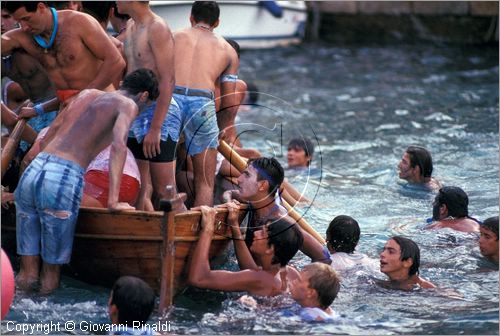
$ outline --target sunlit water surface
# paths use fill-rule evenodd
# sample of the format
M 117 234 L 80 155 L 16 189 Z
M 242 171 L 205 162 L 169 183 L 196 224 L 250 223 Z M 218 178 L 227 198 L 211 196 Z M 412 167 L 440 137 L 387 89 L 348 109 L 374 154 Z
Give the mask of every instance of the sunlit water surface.
M 431 204 L 434 194 L 409 186 L 398 179 L 396 166 L 407 145 L 418 144 L 427 147 L 433 154 L 435 176 L 445 184 L 460 186 L 469 194 L 471 215 L 481 220 L 498 214 L 498 161 L 498 47 L 410 46 L 336 47 L 317 44 L 305 44 L 299 47 L 260 51 L 247 51 L 242 54 L 240 78 L 256 84 L 261 94 L 258 106 L 249 107 L 237 117 L 244 146 L 257 148 L 267 155 L 275 155 L 286 166 L 286 144 L 291 137 L 300 135 L 312 138 L 317 145 L 312 174 L 287 171 L 290 180 L 314 202 L 313 206 L 299 209 L 315 229 L 323 235 L 330 220 L 341 214 L 353 216 L 360 223 L 362 234 L 357 250 L 376 259 L 387 238 L 400 233 L 419 243 L 422 255 L 421 274 L 442 289 L 405 292 L 386 289 L 376 285 L 376 279 L 385 279 L 378 270 L 356 269 L 342 275 L 342 288 L 332 307 L 342 316 L 335 324 L 304 323 L 292 314 L 299 309 L 289 297 L 266 299 L 258 298 L 259 308 L 249 308 L 236 301 L 243 293 L 223 293 L 191 289 L 178 298 L 174 307 L 165 318 L 169 321 L 173 332 L 184 334 L 274 334 L 337 333 L 360 334 L 498 334 L 499 303 L 498 298 L 498 269 L 481 259 L 477 243 L 477 235 L 422 230 L 426 219 L 432 215 Z M 107 323 L 108 289 L 91 286 L 63 277 L 62 288 L 51 297 L 32 297 L 17 293 L 11 311 L 2 323 L 2 332 L 7 332 L 8 322 L 25 323 L 79 321 Z M 302 253 L 291 262 L 299 268 L 310 261 Z M 224 268 L 237 269 L 233 254 Z M 153 315 L 151 323 L 160 318 Z

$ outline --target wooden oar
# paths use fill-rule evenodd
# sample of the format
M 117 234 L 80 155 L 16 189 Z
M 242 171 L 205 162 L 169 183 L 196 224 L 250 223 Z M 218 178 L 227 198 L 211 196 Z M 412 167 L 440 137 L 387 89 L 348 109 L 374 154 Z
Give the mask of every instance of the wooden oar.
M 1 159 L 1 179 L 4 175 L 9 166 L 9 164 L 13 157 L 18 146 L 24 129 L 26 125 L 27 119 L 20 119 L 17 123 L 9 137 L 9 139 L 5 146 L 2 150 Z
M 322 244 L 326 243 L 323 238 L 315 229 L 311 227 L 303 217 L 288 204 L 290 203 L 295 204 L 294 200 L 290 199 L 288 194 L 284 193 L 282 194 L 283 200 L 283 204 L 287 210 L 289 214 L 301 227 L 303 229 L 313 236 L 316 240 Z M 246 169 L 247 165 L 247 161 L 243 158 L 234 150 L 223 140 L 220 140 L 220 143 L 218 149 L 221 154 L 241 173 Z M 290 187 L 292 185 L 287 185 Z

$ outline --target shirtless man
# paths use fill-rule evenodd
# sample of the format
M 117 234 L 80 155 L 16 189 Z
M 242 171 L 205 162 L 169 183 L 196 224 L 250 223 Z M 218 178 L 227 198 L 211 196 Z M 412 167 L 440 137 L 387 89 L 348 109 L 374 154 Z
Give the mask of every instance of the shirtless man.
M 85 90 L 72 101 L 65 110 L 60 113 L 45 136 L 39 143 L 41 151 L 31 163 L 22 176 L 15 194 L 17 233 L 17 251 L 21 256 L 21 266 L 17 281 L 20 287 L 29 289 L 40 277 L 42 292 L 50 292 L 59 286 L 60 265 L 69 262 L 72 249 L 73 235 L 83 188 L 83 176 L 86 168 L 95 156 L 111 143 L 108 209 L 112 210 L 133 209 L 129 204 L 118 202 L 119 186 L 125 160 L 127 132 L 133 119 L 153 100 L 158 96 L 158 83 L 153 72 L 146 69 L 140 69 L 125 77 L 119 91 L 105 92 L 93 89 Z M 43 261 L 41 275 L 39 274 L 40 254 Z
M 44 2 L 18 1 L 6 1 L 1 4 L 20 24 L 21 28 L 10 31 L 2 35 L 1 48 L 2 56 L 10 54 L 16 49 L 23 49 L 40 62 L 57 89 L 57 96 L 62 104 L 85 88 L 92 89 L 109 90 L 114 79 L 120 75 L 125 66 L 125 62 L 116 47 L 114 47 L 97 21 L 88 15 L 76 11 L 68 10 L 57 11 L 48 7 Z M 21 112 L 21 117 L 31 117 L 46 111 L 44 103 L 31 110 Z
M 239 63 L 236 51 L 220 36 L 212 33 L 219 23 L 219 8 L 216 2 L 210 1 L 197 1 L 193 3 L 190 19 L 191 27 L 177 31 L 174 35 L 175 45 L 175 72 L 176 86 L 174 90 L 174 97 L 181 109 L 186 148 L 188 155 L 192 157 L 193 165 L 195 197 L 194 206 L 213 204 L 213 192 L 214 186 L 219 129 L 222 130 L 231 125 L 231 117 L 237 109 L 235 90 Z M 215 84 L 221 78 L 221 110 L 216 114 L 214 99 Z
M 250 160 L 248 166 L 238 178 L 238 189 L 225 192 L 223 196 L 226 202 L 236 199 L 238 201 L 248 203 L 251 207 L 249 215 L 249 220 L 245 240 L 247 247 L 251 245 L 253 238 L 253 231 L 261 229 L 262 225 L 266 223 L 271 219 L 275 220 L 283 218 L 292 223 L 296 222 L 289 216 L 286 209 L 282 206 L 277 204 L 275 197 L 277 192 L 284 180 L 284 172 L 279 162 L 273 158 L 257 158 L 259 159 Z M 318 261 L 330 264 L 331 262 L 330 255 L 327 249 L 322 246 L 315 238 L 304 230 L 300 229 L 305 240 L 299 249 L 314 261 Z
M 124 47 L 127 63 L 127 73 L 141 67 L 152 69 L 158 77 L 160 94 L 156 103 L 151 105 L 146 112 L 140 115 L 133 123 L 129 134 L 128 145 L 137 160 L 141 175 L 141 192 L 137 206 L 140 209 L 145 209 L 147 181 L 151 179 L 154 191 L 159 198 L 166 197 L 166 185 L 175 186 L 175 150 L 179 136 L 181 121 L 177 105 L 172 99 L 172 92 L 174 85 L 174 43 L 171 32 L 167 24 L 158 16 L 152 12 L 147 1 L 119 1 L 117 4 L 118 12 L 122 14 L 128 14 L 131 18 L 128 23 L 125 33 L 120 36 L 124 43 Z M 146 206 L 146 210 L 152 210 Z
M 436 222 L 425 228 L 432 229 L 450 228 L 454 230 L 465 232 L 479 232 L 479 223 L 474 219 L 468 216 L 468 204 L 469 202 L 467 194 L 459 187 L 442 187 L 439 191 L 434 200 L 433 205 L 433 215 L 432 219 Z
M 294 280 L 298 277 L 298 271 L 287 265 L 302 244 L 302 235 L 298 227 L 283 219 L 267 223 L 255 231 L 250 248 L 243 246 L 235 246 L 241 270 L 236 272 L 220 270 L 211 270 L 208 255 L 214 229 L 216 210 L 207 206 L 201 206 L 200 209 L 202 213 L 200 237 L 193 254 L 192 260 L 189 270 L 188 280 L 191 285 L 201 288 L 228 291 L 246 291 L 252 294 L 262 296 L 273 296 L 283 293 L 287 288 L 288 282 Z M 239 227 L 238 218 L 238 212 L 235 207 L 228 203 L 228 224 L 234 227 Z M 260 268 L 253 260 L 250 249 L 260 262 Z M 236 241 L 242 241 L 242 236 L 232 236 Z
M 435 288 L 435 285 L 419 276 L 420 256 L 420 251 L 418 245 L 410 239 L 399 236 L 395 236 L 388 240 L 383 249 L 380 255 L 380 271 L 388 276 L 391 282 L 387 283 L 382 283 L 384 286 L 397 289 L 410 290 L 415 286 L 419 286 L 423 288 Z
M 441 184 L 439 181 L 432 177 L 433 167 L 432 158 L 430 152 L 425 148 L 418 146 L 409 146 L 406 150 L 401 160 L 398 165 L 399 174 L 399 178 L 403 179 L 412 184 L 421 185 L 431 190 L 436 190 L 440 188 Z

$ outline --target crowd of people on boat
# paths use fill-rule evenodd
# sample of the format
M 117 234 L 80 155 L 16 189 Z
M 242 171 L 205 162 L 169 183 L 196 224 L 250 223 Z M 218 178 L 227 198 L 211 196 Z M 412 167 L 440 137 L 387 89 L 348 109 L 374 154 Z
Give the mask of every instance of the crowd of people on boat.
M 249 94 L 247 84 L 238 78 L 239 46 L 213 32 L 219 24 L 219 8 L 215 1 L 195 1 L 192 7 L 189 27 L 171 33 L 166 22 L 151 10 L 148 1 L 98 2 L 56 1 L 52 2 L 2 1 L 2 125 L 2 148 L 21 141 L 2 176 L 2 206 L 15 203 L 16 219 L 17 253 L 21 256 L 17 284 L 21 289 L 31 289 L 39 285 L 42 293 L 50 293 L 60 285 L 60 266 L 70 261 L 77 215 L 81 206 L 108 208 L 112 211 L 142 210 L 152 211 L 158 208 L 157 200 L 167 197 L 167 186 L 189 195 L 184 207 L 202 212 L 201 232 L 189 266 L 189 283 L 196 287 L 228 291 L 245 291 L 252 295 L 272 296 L 287 292 L 304 308 L 303 319 L 328 320 L 336 316 L 331 306 L 340 289 L 339 271 L 361 264 L 377 264 L 374 260 L 354 251 L 361 235 L 357 220 L 345 215 L 334 217 L 327 230 L 325 244 L 296 220 L 282 204 L 282 195 L 288 194 L 293 204 L 307 200 L 286 181 L 283 167 L 276 158 L 262 157 L 259 151 L 242 147 L 234 124 L 238 108 Z M 434 201 L 432 222 L 428 229 L 448 228 L 464 232 L 480 232 L 480 252 L 498 265 L 498 215 L 481 222 L 468 215 L 468 195 L 459 187 L 444 186 L 432 176 L 433 167 L 430 153 L 423 147 L 409 146 L 398 165 L 400 178 L 437 193 Z M 389 277 L 388 285 L 398 289 L 431 288 L 436 286 L 419 276 L 420 252 L 416 242 L 396 235 L 387 241 L 380 256 L 380 270 Z M 215 224 L 216 204 L 226 208 L 240 272 L 210 270 L 208 255 Z M 309 167 L 314 157 L 314 146 L 309 139 L 298 138 L 290 140 L 287 158 L 289 168 Z M 230 161 L 216 152 L 221 141 L 229 143 L 235 152 L 249 160 L 245 170 L 239 172 Z M 299 271 L 287 264 L 300 249 L 313 262 Z M 216 175 L 229 180 L 231 188 L 214 199 Z M 240 229 L 240 206 L 243 202 L 248 205 L 245 229 Z M 110 22 L 115 32 L 109 35 L 106 30 Z M 110 305 L 119 305 L 113 295 Z M 147 292 L 143 285 L 128 279 Z

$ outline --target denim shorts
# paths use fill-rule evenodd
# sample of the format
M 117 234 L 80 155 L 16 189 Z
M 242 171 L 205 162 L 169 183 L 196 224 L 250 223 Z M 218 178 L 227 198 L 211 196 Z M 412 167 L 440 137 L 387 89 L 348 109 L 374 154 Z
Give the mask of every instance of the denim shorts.
M 209 148 L 217 148 L 218 144 L 218 140 L 219 128 L 218 129 L 214 100 L 208 97 L 192 96 L 174 93 L 173 95 L 179 105 L 183 126 L 182 131 L 185 137 L 185 143 L 187 151 L 189 155 L 195 155 L 200 153 Z M 212 91 L 202 90 L 210 93 Z
M 136 139 L 138 143 L 142 143 L 144 138 L 150 130 L 152 121 L 156 107 L 156 101 L 153 102 L 141 112 L 132 122 L 128 137 Z M 173 141 L 178 142 L 180 133 L 181 123 L 181 118 L 179 112 L 179 107 L 174 99 L 172 98 L 167 115 L 161 127 L 160 137 L 162 141 L 167 141 L 169 135 Z
M 44 262 L 51 264 L 64 264 L 69 262 L 71 256 L 74 234 L 84 183 L 83 177 L 85 170 L 78 164 L 41 151 L 28 167 L 21 177 L 19 184 L 15 191 L 17 250 L 19 255 L 35 256 L 40 254 Z

